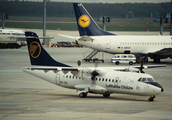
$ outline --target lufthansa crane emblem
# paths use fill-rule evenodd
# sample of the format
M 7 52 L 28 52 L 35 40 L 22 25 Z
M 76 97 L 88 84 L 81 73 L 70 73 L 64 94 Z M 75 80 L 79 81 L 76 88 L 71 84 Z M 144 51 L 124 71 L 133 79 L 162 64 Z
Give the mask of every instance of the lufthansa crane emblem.
M 41 47 L 39 43 L 35 41 L 33 41 L 30 45 L 30 55 L 34 58 L 38 58 L 41 52 Z
M 78 22 L 81 27 L 84 28 L 88 27 L 90 24 L 90 19 L 88 15 L 83 15 L 79 17 Z

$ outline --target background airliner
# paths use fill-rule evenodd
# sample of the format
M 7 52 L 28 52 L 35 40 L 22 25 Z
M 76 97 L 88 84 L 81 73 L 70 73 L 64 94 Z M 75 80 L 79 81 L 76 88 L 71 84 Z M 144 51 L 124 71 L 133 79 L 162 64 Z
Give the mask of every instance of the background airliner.
M 80 36 L 79 38 L 76 38 L 76 40 L 79 44 L 95 49 L 99 51 L 104 52 L 115 54 L 139 54 L 147 56 L 149 56 L 152 60 L 153 58 L 156 63 L 160 62 L 160 59 L 168 58 L 168 57 L 172 58 L 172 37 L 170 36 L 118 36 L 114 34 L 101 30 L 91 16 L 87 11 L 82 4 L 78 3 L 73 3 L 74 11 L 75 11 L 76 19 Z
M 22 41 L 26 41 L 26 40 L 20 37 L 25 37 L 25 32 L 23 30 L 11 29 L 0 29 L 0 48 L 18 48 L 22 46 L 20 45 L 24 45 L 20 43 L 25 43 Z
M 164 90 L 161 85 L 156 82 L 152 76 L 144 73 L 139 73 L 143 71 L 142 70 L 143 66 L 139 67 L 104 67 L 96 67 L 98 68 L 90 67 L 72 67 L 54 60 L 45 50 L 42 46 L 36 33 L 32 32 L 25 32 L 25 33 L 27 40 L 28 50 L 32 67 L 27 67 L 23 68 L 23 71 L 30 74 L 45 80 L 49 82 L 66 88 L 75 89 L 78 91 L 79 97 L 86 97 L 88 93 L 101 94 L 105 97 L 109 97 L 111 93 L 119 93 L 124 94 L 137 95 L 148 96 L 148 101 L 153 101 L 155 97 L 155 95 L 157 95 L 163 92 Z M 154 67 L 165 67 L 163 66 L 147 66 L 147 68 Z M 138 69 L 135 68 L 140 68 Z

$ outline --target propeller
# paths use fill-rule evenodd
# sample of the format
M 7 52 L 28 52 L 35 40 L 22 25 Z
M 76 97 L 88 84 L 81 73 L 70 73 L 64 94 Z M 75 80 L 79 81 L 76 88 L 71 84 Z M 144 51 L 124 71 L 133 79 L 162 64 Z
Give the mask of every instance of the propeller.
M 94 80 L 95 80 L 95 78 L 98 74 L 99 76 L 99 74 L 96 69 L 98 67 L 98 63 L 96 61 L 95 64 L 95 70 L 90 74 L 92 75 L 91 79 Z
M 92 76 L 91 79 L 94 80 L 95 80 L 95 77 L 100 74 L 95 70 L 92 72 Z

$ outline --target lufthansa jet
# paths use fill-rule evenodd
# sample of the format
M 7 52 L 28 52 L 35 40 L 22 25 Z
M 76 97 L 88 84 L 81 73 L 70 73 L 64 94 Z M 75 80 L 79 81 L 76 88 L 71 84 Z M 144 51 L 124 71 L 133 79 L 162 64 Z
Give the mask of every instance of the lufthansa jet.
M 86 97 L 88 93 L 98 94 L 102 94 L 105 98 L 111 96 L 109 95 L 114 93 L 125 94 L 145 96 L 148 96 L 148 101 L 154 101 L 155 95 L 157 95 L 163 92 L 164 90 L 162 86 L 156 82 L 152 76 L 148 74 L 144 73 L 142 73 L 142 69 L 144 68 L 159 67 L 157 66 L 126 67 L 97 67 L 96 69 L 93 67 L 73 67 L 69 65 L 64 64 L 54 60 L 45 50 L 42 46 L 36 33 L 32 32 L 25 32 L 25 33 L 27 40 L 28 51 L 30 58 L 30 60 L 32 67 L 27 67 L 23 68 L 23 71 L 30 74 L 45 80 L 56 85 L 71 89 L 76 89 L 78 92 L 79 97 L 84 98 L 82 97 Z M 160 67 L 164 67 L 163 64 L 162 66 L 158 66 Z
M 164 59 L 169 57 L 172 58 L 172 37 L 170 36 L 118 36 L 112 33 L 107 32 L 100 29 L 94 20 L 82 4 L 78 3 L 73 3 L 73 5 L 75 13 L 77 23 L 80 36 L 79 38 L 75 38 L 77 43 L 86 46 L 90 48 L 95 49 L 101 52 L 105 52 L 115 54 L 136 54 L 148 56 L 152 59 L 154 59 L 154 62 L 160 62 L 160 59 Z M 64 35 L 63 35 L 63 37 L 69 37 Z

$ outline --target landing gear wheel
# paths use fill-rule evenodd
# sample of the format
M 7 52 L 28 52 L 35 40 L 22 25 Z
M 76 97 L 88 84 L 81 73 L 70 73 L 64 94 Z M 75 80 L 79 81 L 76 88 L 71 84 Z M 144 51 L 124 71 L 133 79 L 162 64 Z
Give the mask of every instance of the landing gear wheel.
M 79 94 L 79 97 L 82 98 L 87 97 L 87 93 L 83 93 L 83 92 Z
M 160 63 L 160 59 L 154 59 L 153 63 L 154 62 L 155 63 Z
M 110 94 L 103 94 L 103 97 L 107 98 L 110 97 Z
M 154 98 L 152 97 L 147 99 L 149 100 L 147 101 L 154 101 Z

